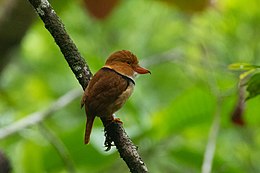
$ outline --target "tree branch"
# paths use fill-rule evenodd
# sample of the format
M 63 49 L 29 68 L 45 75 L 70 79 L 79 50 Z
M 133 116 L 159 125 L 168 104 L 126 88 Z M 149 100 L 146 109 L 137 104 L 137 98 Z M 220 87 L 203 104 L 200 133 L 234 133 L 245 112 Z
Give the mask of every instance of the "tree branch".
M 84 90 L 88 84 L 88 83 L 92 76 L 92 74 L 88 66 L 85 61 L 80 54 L 76 46 L 71 39 L 67 33 L 63 24 L 47 0 L 28 0 L 36 10 L 36 11 L 44 23 L 46 28 L 51 34 L 59 47 L 71 69 L 75 75 L 81 85 Z M 137 147 L 132 143 L 121 124 L 117 123 L 112 123 L 107 127 L 105 128 L 107 140 L 105 142 L 113 140 L 121 156 L 128 166 L 132 173 L 147 173 L 148 171 L 144 163 L 141 159 L 137 151 Z
M 203 159 L 202 169 L 201 173 L 211 173 L 213 161 L 214 156 L 215 152 L 217 137 L 219 132 L 221 115 L 222 99 L 219 99 L 218 102 L 216 110 L 214 117 L 213 122 L 211 126 L 208 138 L 208 140 L 205 151 Z
M 88 83 L 92 76 L 92 74 L 85 60 L 80 54 L 76 46 L 66 31 L 64 25 L 51 6 L 47 0 L 29 0 L 29 1 L 36 10 L 37 13 L 45 24 L 45 27 L 50 33 L 53 37 L 56 43 L 59 47 L 67 62 L 73 72 L 81 85 L 84 90 L 88 84 Z
M 61 97 L 48 108 L 44 110 L 37 112 L 33 113 L 18 121 L 0 129 L 0 139 L 3 139 L 23 129 L 27 127 L 38 123 L 42 121 L 52 114 L 56 111 L 66 106 L 71 102 L 77 98 L 81 95 L 81 92 L 78 90 L 72 90 Z
M 212 168 L 214 156 L 215 154 L 216 144 L 220 126 L 221 116 L 221 112 L 223 101 L 223 97 L 224 97 L 223 93 L 221 93 L 219 88 L 218 87 L 216 79 L 214 73 L 214 68 L 210 62 L 209 63 L 209 58 L 208 51 L 205 45 L 201 43 L 201 50 L 203 54 L 205 61 L 206 66 L 210 71 L 208 78 L 208 82 L 212 92 L 215 96 L 217 100 L 216 108 L 212 124 L 210 130 L 206 147 L 203 159 L 201 170 L 202 173 L 210 173 L 212 172 Z
M 111 141 L 113 141 L 119 152 L 121 157 L 126 163 L 132 173 L 145 173 L 149 172 L 145 164 L 142 160 L 137 151 L 137 148 L 132 142 L 126 133 L 124 129 L 121 124 L 116 122 L 113 122 L 111 123 L 105 127 L 105 133 L 106 139 L 105 144 L 108 149 L 107 149 L 108 151 L 111 147 Z M 104 122 L 102 124 L 106 125 Z

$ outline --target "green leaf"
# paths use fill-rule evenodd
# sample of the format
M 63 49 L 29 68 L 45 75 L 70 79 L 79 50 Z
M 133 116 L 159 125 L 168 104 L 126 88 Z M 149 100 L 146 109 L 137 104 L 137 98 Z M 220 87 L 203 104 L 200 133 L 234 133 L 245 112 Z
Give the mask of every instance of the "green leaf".
M 260 73 L 257 73 L 255 74 L 251 77 L 247 83 L 247 91 L 249 92 L 249 96 L 245 99 L 247 100 L 252 98 L 255 97 L 260 94 Z
M 239 78 L 241 79 L 239 80 L 243 80 L 253 74 L 256 70 L 257 69 L 251 69 L 251 70 L 243 72 L 244 73 L 240 74 Z
M 259 68 L 260 68 L 260 66 L 250 64 L 244 63 L 235 63 L 231 64 L 227 67 L 231 70 L 240 70 L 245 71 L 254 69 Z

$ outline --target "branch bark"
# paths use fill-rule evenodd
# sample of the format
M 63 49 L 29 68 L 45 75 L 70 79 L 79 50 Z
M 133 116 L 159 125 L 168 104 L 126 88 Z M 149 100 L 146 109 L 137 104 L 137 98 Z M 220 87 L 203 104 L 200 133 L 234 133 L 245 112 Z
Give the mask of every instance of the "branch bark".
M 92 76 L 92 74 L 85 60 L 80 54 L 76 46 L 73 42 L 69 35 L 67 33 L 64 25 L 61 21 L 60 19 L 47 0 L 29 0 L 29 1 L 35 9 L 37 13 L 44 23 L 46 28 L 50 33 L 59 47 L 67 62 L 83 89 L 85 89 L 88 84 L 88 83 Z
M 86 62 L 79 52 L 76 46 L 71 39 L 67 33 L 63 24 L 47 0 L 28 0 L 36 10 L 36 11 L 44 23 L 47 30 L 50 32 L 65 58 L 71 69 L 75 75 L 83 89 L 85 89 L 92 76 L 92 74 Z M 129 138 L 121 124 L 117 123 L 112 123 L 107 127 L 105 129 L 107 139 L 106 142 L 110 142 L 113 141 L 117 148 L 121 156 L 128 166 L 132 173 L 147 173 L 148 170 L 138 153 L 137 148 L 132 142 Z
M 114 141 L 114 143 L 119 152 L 121 157 L 126 163 L 128 167 L 132 173 L 145 173 L 149 172 L 145 164 L 142 160 L 137 151 L 137 148 L 132 142 L 126 133 L 124 129 L 120 123 L 112 122 L 114 123 L 112 123 L 105 127 L 105 131 L 106 139 L 105 144 L 108 149 L 109 150 L 111 146 L 111 141 Z

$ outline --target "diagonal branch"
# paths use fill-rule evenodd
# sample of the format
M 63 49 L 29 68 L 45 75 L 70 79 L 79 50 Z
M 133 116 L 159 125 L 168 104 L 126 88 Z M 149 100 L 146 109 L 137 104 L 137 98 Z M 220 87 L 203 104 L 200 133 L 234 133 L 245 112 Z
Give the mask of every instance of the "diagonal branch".
M 88 83 L 92 76 L 92 74 L 89 68 L 84 59 L 80 54 L 76 46 L 71 39 L 67 33 L 63 24 L 47 0 L 28 0 L 36 10 L 36 11 L 44 23 L 46 28 L 51 34 L 59 47 L 67 62 L 81 85 L 84 90 L 88 84 Z M 121 156 L 128 166 L 132 173 L 147 173 L 148 171 L 144 163 L 141 159 L 137 151 L 137 147 L 132 143 L 121 124 L 117 123 L 113 123 L 105 129 L 108 138 L 114 142 Z
M 110 146 L 111 145 L 109 140 L 112 140 L 117 148 L 121 157 L 126 163 L 132 173 L 146 173 L 149 171 L 148 170 L 145 164 L 142 160 L 137 151 L 137 146 L 134 145 L 126 133 L 124 129 L 120 123 L 114 122 L 105 127 L 105 131 L 106 141 L 105 143 L 109 150 Z
M 3 139 L 29 126 L 39 123 L 45 119 L 50 116 L 56 111 L 66 106 L 81 95 L 81 92 L 78 90 L 72 90 L 62 96 L 48 108 L 44 110 L 37 112 L 33 113 L 18 121 L 0 129 L 0 139 Z
M 92 74 L 85 60 L 80 54 L 76 46 L 70 37 L 67 33 L 64 25 L 51 6 L 47 0 L 29 0 L 29 1 L 33 6 L 36 10 L 37 13 L 45 24 L 45 27 L 50 33 L 53 37 L 56 43 L 59 47 L 67 62 L 73 72 L 81 85 L 83 89 L 85 89 L 89 81 L 92 76 Z
M 223 104 L 223 99 L 224 95 L 220 92 L 220 90 L 217 85 L 216 79 L 214 75 L 214 68 L 210 62 L 209 63 L 209 58 L 208 51 L 205 45 L 201 43 L 201 50 L 204 56 L 205 62 L 210 71 L 210 76 L 208 76 L 208 82 L 213 94 L 216 96 L 217 101 L 216 108 L 212 124 L 210 130 L 208 140 L 205 151 L 201 170 L 202 173 L 211 173 L 212 171 L 213 160 L 214 158 L 216 148 L 217 138 L 219 133 L 221 118 L 221 111 Z
M 220 126 L 221 112 L 222 100 L 220 99 L 219 98 L 218 103 L 214 117 L 213 122 L 211 126 L 208 138 L 208 140 L 205 151 L 203 159 L 202 169 L 201 173 L 211 173 L 212 169 L 212 166 L 215 152 L 216 146 L 217 138 L 219 131 Z

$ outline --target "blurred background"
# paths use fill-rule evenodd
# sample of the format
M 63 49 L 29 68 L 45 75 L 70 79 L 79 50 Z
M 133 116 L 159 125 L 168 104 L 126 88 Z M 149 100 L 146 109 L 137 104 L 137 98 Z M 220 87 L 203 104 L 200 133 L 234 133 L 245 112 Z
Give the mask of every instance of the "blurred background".
M 216 1 L 204 0 L 130 0 L 62 0 L 50 0 L 51 4 L 65 25 L 67 30 L 94 74 L 102 66 L 109 55 L 116 50 L 128 49 L 139 57 L 141 65 L 149 69 L 153 75 L 142 75 L 137 78 L 134 93 L 123 108 L 116 114 L 124 123 L 125 129 L 137 147 L 150 172 L 155 173 L 210 173 L 256 173 L 260 172 L 260 98 L 256 97 L 243 104 L 238 100 L 248 93 L 238 94 L 238 86 L 239 72 L 228 71 L 228 65 L 237 62 L 260 64 L 260 13 L 258 0 L 239 1 L 235 0 Z M 115 149 L 105 153 L 103 128 L 99 118 L 95 122 L 90 144 L 86 146 L 83 142 L 85 123 L 85 112 L 80 107 L 82 89 L 71 71 L 54 41 L 28 2 L 19 0 L 0 0 L 0 155 L 8 159 L 9 163 L 0 160 L 0 168 L 6 172 L 11 169 L 12 173 L 62 173 L 66 172 L 91 173 L 121 173 L 130 172 Z M 241 121 L 231 121 L 238 115 Z

